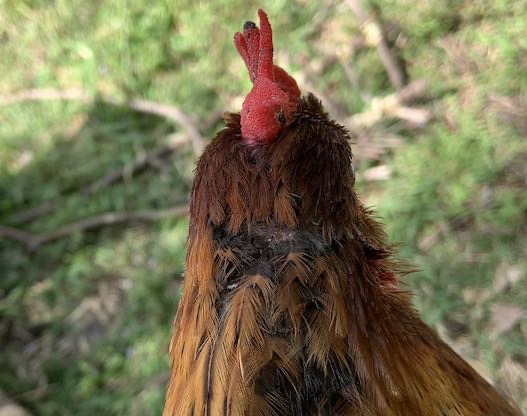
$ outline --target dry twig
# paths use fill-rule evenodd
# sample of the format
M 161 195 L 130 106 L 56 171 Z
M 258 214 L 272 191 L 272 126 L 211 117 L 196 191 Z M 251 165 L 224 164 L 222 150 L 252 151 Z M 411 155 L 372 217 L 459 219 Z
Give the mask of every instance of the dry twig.
M 361 129 L 368 128 L 380 121 L 388 117 L 394 117 L 403 119 L 417 125 L 424 125 L 431 119 L 431 111 L 421 108 L 410 108 L 405 105 L 422 96 L 426 93 L 427 83 L 423 80 L 418 80 L 409 84 L 398 92 L 384 97 L 373 98 L 370 102 L 369 108 L 363 112 L 355 114 L 345 119 L 342 123 L 353 129 Z
M 41 89 L 31 89 L 7 95 L 0 96 L 0 106 L 12 105 L 23 102 L 32 101 L 39 101 L 62 100 L 70 101 L 91 102 L 96 98 L 105 103 L 113 105 L 127 105 L 132 109 L 136 111 L 151 114 L 171 120 L 180 126 L 187 132 L 189 139 L 192 143 L 194 151 L 197 155 L 201 154 L 205 146 L 205 142 L 194 122 L 191 116 L 187 114 L 176 106 L 159 103 L 137 98 L 133 98 L 127 102 L 122 102 L 112 97 L 101 95 L 95 97 L 80 89 L 72 88 L 63 90 L 47 88 Z
M 30 250 L 34 250 L 42 245 L 61 238 L 66 237 L 75 233 L 98 228 L 102 226 L 113 225 L 128 222 L 155 222 L 167 218 L 185 216 L 188 212 L 188 205 L 184 204 L 161 210 L 130 212 L 109 212 L 96 215 L 96 216 L 62 226 L 54 230 L 40 234 L 33 234 L 8 226 L 0 225 L 0 239 L 5 238 L 13 240 L 23 244 Z
M 151 166 L 155 165 L 158 160 L 167 158 L 183 145 L 185 144 L 185 138 L 180 135 L 168 135 L 162 145 L 154 149 L 145 155 L 138 157 L 135 162 L 130 165 L 123 166 L 111 171 L 106 175 L 87 185 L 80 190 L 80 194 L 86 196 L 90 196 L 107 187 L 122 180 L 126 177 L 140 172 Z M 47 201 L 37 206 L 13 215 L 10 219 L 10 224 L 15 225 L 21 225 L 35 220 L 47 214 L 54 212 L 59 208 L 61 204 L 59 200 Z
M 347 0 L 347 3 L 358 19 L 362 27 L 363 32 L 369 44 L 374 45 L 385 68 L 391 83 L 398 90 L 404 87 L 404 74 L 398 64 L 397 60 L 384 37 L 382 29 L 379 24 L 369 17 L 360 4 L 358 0 Z
M 9 397 L 0 389 L 0 416 L 29 416 L 28 411 L 15 402 Z

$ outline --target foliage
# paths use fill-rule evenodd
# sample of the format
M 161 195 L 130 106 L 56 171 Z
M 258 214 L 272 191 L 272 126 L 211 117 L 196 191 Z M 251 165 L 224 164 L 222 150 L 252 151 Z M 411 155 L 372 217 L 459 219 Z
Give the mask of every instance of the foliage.
M 377 127 L 372 136 L 396 134 L 405 138 L 404 144 L 373 161 L 359 159 L 356 168 L 359 173 L 358 190 L 382 215 L 393 240 L 400 242 L 400 255 L 420 268 L 406 279 L 416 293 L 416 305 L 430 324 L 481 371 L 527 407 L 527 327 L 524 319 L 499 333 L 494 305 L 527 306 L 526 276 L 527 154 L 525 113 L 527 109 L 527 56 L 527 8 L 525 2 L 444 0 L 435 2 L 372 0 L 367 5 L 389 26 L 398 25 L 402 32 L 391 40 L 404 61 L 410 78 L 430 81 L 430 99 L 424 103 L 437 116 L 424 130 L 390 120 Z M 29 251 L 17 242 L 0 240 L 0 343 L 0 388 L 38 415 L 71 414 L 160 414 L 168 368 L 166 354 L 183 271 L 187 220 L 171 218 L 148 224 L 122 224 L 71 235 Z M 217 2 L 120 0 L 107 2 L 0 0 L 0 96 L 33 88 L 76 88 L 124 101 L 130 96 L 176 105 L 201 120 L 220 109 L 238 110 L 250 82 L 231 42 L 245 20 L 256 18 L 257 1 L 223 0 Z M 58 205 L 54 211 L 19 227 L 36 234 L 104 212 L 154 210 L 175 206 L 188 198 L 189 180 L 195 159 L 189 145 L 156 164 L 89 195 L 81 190 L 116 169 L 126 167 L 164 142 L 167 136 L 182 129 L 161 118 L 132 111 L 128 106 L 95 99 L 94 103 L 75 101 L 25 102 L 3 106 L 0 115 L 0 224 L 11 225 L 16 214 L 50 201 Z M 278 60 L 296 75 L 309 74 L 310 84 L 330 98 L 344 115 L 365 109 L 360 92 L 381 95 L 393 92 L 375 50 L 359 48 L 348 56 L 346 47 L 361 34 L 355 18 L 345 3 L 296 1 L 275 1 L 266 9 L 273 23 Z M 388 180 L 373 183 L 365 180 L 361 172 L 373 164 L 389 164 L 392 174 Z M 327 61 L 336 54 L 345 58 L 356 71 L 362 91 L 350 86 L 343 66 Z M 202 132 L 211 138 L 217 125 Z

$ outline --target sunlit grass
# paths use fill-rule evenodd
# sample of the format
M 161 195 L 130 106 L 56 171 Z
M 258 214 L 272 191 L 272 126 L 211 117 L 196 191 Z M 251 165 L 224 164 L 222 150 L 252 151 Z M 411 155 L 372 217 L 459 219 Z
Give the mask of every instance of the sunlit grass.
M 493 304 L 505 304 L 526 308 L 526 228 L 527 126 L 523 117 L 527 110 L 526 11 L 521 2 L 400 2 L 372 0 L 387 25 L 399 24 L 403 34 L 393 42 L 405 61 L 410 80 L 425 79 L 430 83 L 428 100 L 424 103 L 436 116 L 422 131 L 386 123 L 383 131 L 397 130 L 406 143 L 375 161 L 358 161 L 358 192 L 375 200 L 392 239 L 400 244 L 400 255 L 421 270 L 405 278 L 416 291 L 415 303 L 427 321 L 481 371 L 527 406 L 527 384 L 513 377 L 527 372 L 525 320 L 497 336 L 493 332 Z M 183 270 L 187 220 L 174 218 L 154 223 L 102 227 L 55 241 L 30 252 L 14 241 L 0 241 L 0 343 L 0 388 L 37 415 L 160 414 L 168 368 L 166 353 Z M 0 96 L 34 88 L 76 88 L 124 102 L 127 97 L 138 97 L 173 104 L 202 120 L 218 109 L 232 108 L 250 88 L 249 80 L 232 44 L 232 35 L 247 20 L 256 18 L 257 2 L 132 1 L 92 2 L 60 1 L 0 1 Z M 188 177 L 196 160 L 189 147 L 180 149 L 170 158 L 92 194 L 82 194 L 82 188 L 164 143 L 167 135 L 181 130 L 170 122 L 96 99 L 92 102 L 58 101 L 27 102 L 0 107 L 0 224 L 10 224 L 17 213 L 53 200 L 59 208 L 20 228 L 37 234 L 102 212 L 156 210 L 180 204 L 189 197 Z M 344 3 L 327 2 L 325 6 L 300 0 L 274 2 L 267 10 L 275 30 L 277 60 L 297 75 L 311 70 L 359 35 L 357 22 Z M 344 112 L 362 111 L 364 103 L 337 62 L 309 80 Z M 375 50 L 364 48 L 349 58 L 364 91 L 373 96 L 393 92 Z M 392 173 L 387 181 L 371 183 L 362 179 L 363 169 L 372 164 L 388 164 Z M 213 136 L 213 128 L 202 133 Z

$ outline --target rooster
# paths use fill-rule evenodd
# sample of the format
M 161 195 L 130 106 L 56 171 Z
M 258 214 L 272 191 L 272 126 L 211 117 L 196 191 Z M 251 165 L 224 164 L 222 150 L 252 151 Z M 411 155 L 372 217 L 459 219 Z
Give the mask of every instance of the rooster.
M 331 120 L 313 94 L 302 98 L 295 79 L 273 63 L 272 29 L 264 11 L 258 10 L 260 26 L 248 21 L 233 40 L 247 67 L 253 86 L 242 106 L 241 114 L 226 114 L 225 125 L 199 159 L 191 197 L 186 278 L 170 347 L 172 366 L 163 416 L 344 415 L 510 416 L 521 414 L 514 405 L 502 396 L 432 331 L 412 308 L 410 295 L 399 288 L 398 279 L 402 273 L 381 224 L 360 202 L 355 192 L 349 131 Z

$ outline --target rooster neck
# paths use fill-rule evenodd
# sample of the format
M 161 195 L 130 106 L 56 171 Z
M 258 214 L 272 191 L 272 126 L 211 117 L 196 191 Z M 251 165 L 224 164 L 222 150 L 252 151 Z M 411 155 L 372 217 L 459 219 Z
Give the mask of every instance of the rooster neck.
M 226 220 L 232 233 L 247 228 L 256 222 L 269 222 L 274 221 L 280 225 L 301 227 L 318 231 L 328 240 L 344 235 L 357 237 L 360 228 L 366 226 L 365 209 L 359 204 L 353 188 L 354 180 L 349 134 L 343 127 L 330 120 L 317 99 L 311 95 L 301 100 L 292 120 L 273 143 L 249 145 L 241 138 L 240 125 L 240 115 L 228 114 L 225 118 L 226 127 L 208 147 L 198 164 L 194 189 L 192 194 L 191 215 L 192 224 L 201 228 L 208 222 L 218 226 Z M 375 238 L 370 242 L 381 247 L 386 239 L 381 227 L 375 227 Z

